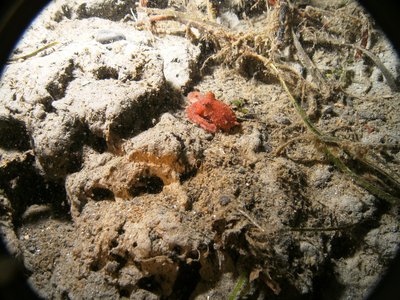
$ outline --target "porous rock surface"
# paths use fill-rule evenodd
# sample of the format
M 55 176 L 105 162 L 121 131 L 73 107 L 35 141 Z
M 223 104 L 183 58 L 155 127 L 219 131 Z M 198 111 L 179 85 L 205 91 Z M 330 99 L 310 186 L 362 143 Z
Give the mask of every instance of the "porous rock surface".
M 106 20 L 97 19 L 89 21 L 85 19 L 74 22 L 68 29 L 75 31 L 76 38 L 72 41 L 62 41 L 62 46 L 56 52 L 21 63 L 17 62 L 8 66 L 0 91 L 2 104 L 1 118 L 21 122 L 29 133 L 39 164 L 47 176 L 63 178 L 80 162 L 82 145 L 91 142 L 96 137 L 107 141 L 137 133 L 151 126 L 153 119 L 159 117 L 161 112 L 177 104 L 180 100 L 172 93 L 167 92 L 173 88 L 181 88 L 191 80 L 188 76 L 179 84 L 166 80 L 164 76 L 164 68 L 170 68 L 161 57 L 161 52 L 155 47 L 151 47 L 152 36 L 143 32 L 116 25 Z M 105 44 L 96 41 L 95 37 L 102 33 L 101 28 L 111 26 L 124 34 L 125 38 Z M 192 49 L 187 51 L 188 60 L 196 58 L 196 51 Z M 179 40 L 174 46 L 189 47 L 189 43 Z M 161 48 L 165 50 L 165 42 Z M 82 33 L 81 28 L 86 28 Z
M 317 298 L 329 291 L 334 299 L 363 299 L 396 252 L 400 241 L 397 209 L 385 205 L 331 166 L 312 142 L 296 143 L 304 130 L 278 83 L 255 76 L 256 70 L 238 70 L 217 66 L 211 74 L 195 79 L 205 57 L 214 51 L 206 41 L 184 38 L 182 33 L 169 35 L 145 22 L 141 31 L 133 25 L 139 11 L 128 1 L 94 0 L 57 0 L 32 27 L 14 52 L 14 61 L 5 69 L 0 86 L 0 233 L 14 256 L 25 264 L 31 285 L 40 296 L 50 299 L 127 299 L 225 299 L 237 290 L 237 284 L 244 280 L 248 283 L 242 289 L 250 299 L 278 299 Z M 388 122 L 372 111 L 376 102 L 325 103 L 318 125 L 327 132 L 333 132 L 343 120 L 366 142 L 397 138 L 398 115 L 386 106 Z M 231 132 L 212 135 L 186 120 L 183 94 L 192 89 L 215 92 L 218 99 L 232 106 L 233 100 L 241 104 L 236 109 L 241 124 Z M 262 1 L 232 1 L 221 6 L 231 17 L 230 26 L 249 26 L 250 22 L 238 18 Z M 145 1 L 149 7 L 161 7 L 187 4 L 182 1 Z M 27 59 L 17 58 L 54 41 L 58 43 Z M 207 8 L 206 1 L 195 0 L 187 5 L 204 12 Z M 381 129 L 376 132 L 364 130 L 366 125 Z M 381 83 L 374 83 L 374 91 L 378 93 Z M 273 154 L 279 148 L 286 151 L 281 155 Z M 394 166 L 399 153 L 392 153 Z M 332 54 L 323 52 L 323 59 Z

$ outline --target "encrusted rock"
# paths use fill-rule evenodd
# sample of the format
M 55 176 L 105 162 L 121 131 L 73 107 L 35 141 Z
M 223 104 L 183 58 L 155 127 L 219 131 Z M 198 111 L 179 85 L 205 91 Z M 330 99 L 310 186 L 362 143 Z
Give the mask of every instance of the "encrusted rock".
M 5 74 L 0 90 L 2 109 L 0 118 L 10 120 L 26 131 L 28 138 L 24 138 L 24 148 L 28 147 L 26 141 L 30 139 L 40 168 L 48 178 L 63 178 L 80 167 L 82 146 L 93 142 L 93 136 L 108 143 L 111 152 L 115 141 L 133 136 L 152 126 L 155 119 L 179 102 L 179 96 L 171 93 L 171 86 L 178 89 L 187 85 L 191 78 L 191 69 L 198 54 L 195 47 L 180 37 L 173 41 L 167 38 L 159 40 L 156 47 L 151 47 L 152 36 L 148 33 L 121 26 L 106 20 L 76 20 L 74 25 L 67 23 L 70 31 L 76 31 L 76 40 L 58 44 L 45 55 L 31 58 L 23 62 L 17 62 L 9 66 Z M 99 31 L 105 33 L 104 28 L 109 28 L 107 32 L 118 33 L 108 37 L 113 43 L 104 44 L 104 37 L 98 42 Z M 185 56 L 176 62 L 175 50 L 177 41 Z M 173 56 L 166 55 L 173 50 Z M 83 25 L 86 31 L 80 30 Z
M 196 129 L 199 133 L 197 137 L 190 135 L 187 125 L 179 122 L 176 118 L 169 114 L 164 114 L 158 124 L 152 128 L 125 142 L 122 147 L 123 155 L 118 156 L 108 153 L 99 154 L 94 152 L 86 156 L 83 170 L 67 177 L 66 186 L 71 205 L 72 216 L 78 216 L 86 203 L 92 201 L 106 200 L 125 201 L 145 193 L 156 194 L 163 192 L 164 187 L 176 183 L 169 189 L 164 190 L 175 198 L 175 204 L 183 207 L 187 206 L 187 200 L 182 192 L 179 192 L 179 184 L 180 176 L 192 171 L 196 166 L 196 160 L 201 155 L 200 146 L 202 133 Z

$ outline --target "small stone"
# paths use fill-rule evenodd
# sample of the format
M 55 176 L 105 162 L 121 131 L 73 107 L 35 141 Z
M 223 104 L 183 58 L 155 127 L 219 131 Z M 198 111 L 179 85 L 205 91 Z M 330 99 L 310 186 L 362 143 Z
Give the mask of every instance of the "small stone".
M 21 217 L 23 221 L 27 221 L 32 220 L 39 217 L 49 215 L 51 212 L 51 206 L 47 204 L 40 205 L 36 204 L 33 204 L 27 208 Z
M 332 177 L 332 171 L 331 167 L 327 166 L 316 169 L 315 171 L 311 176 L 311 181 L 313 186 L 316 187 L 321 188 L 326 186 L 329 181 Z
M 229 28 L 233 28 L 239 24 L 240 22 L 238 16 L 234 13 L 230 11 L 228 11 L 223 13 L 217 18 L 217 22 Z
M 121 40 L 126 40 L 126 37 L 122 34 L 114 31 L 108 30 L 101 30 L 97 33 L 96 40 L 96 41 L 102 44 L 108 44 Z
M 200 53 L 200 49 L 194 46 L 186 40 L 180 38 L 172 37 L 170 38 L 165 38 L 159 41 L 158 47 L 164 64 L 163 71 L 166 81 L 173 87 L 179 90 L 188 86 L 192 79 L 193 74 L 192 67 L 196 63 Z
M 322 112 L 322 116 L 328 117 L 329 116 L 335 116 L 336 114 L 335 115 L 334 107 L 331 105 L 325 105 L 327 106 L 323 107 Z
M 221 195 L 219 199 L 220 204 L 221 206 L 225 206 L 229 204 L 231 201 L 230 197 L 227 195 Z
M 375 112 L 373 111 L 365 110 L 363 111 L 359 111 L 357 112 L 357 116 L 361 119 L 367 120 L 368 121 L 379 120 L 386 121 L 386 116 L 380 113 Z
M 238 173 L 243 174 L 247 173 L 246 172 L 245 168 L 241 167 L 238 171 Z
M 119 263 L 115 261 L 111 261 L 107 263 L 105 267 L 106 272 L 110 273 L 111 274 L 112 274 L 118 271 L 119 265 Z
M 291 123 L 290 119 L 285 116 L 279 116 L 279 115 L 275 117 L 275 122 L 279 123 L 277 124 L 286 125 L 290 125 Z

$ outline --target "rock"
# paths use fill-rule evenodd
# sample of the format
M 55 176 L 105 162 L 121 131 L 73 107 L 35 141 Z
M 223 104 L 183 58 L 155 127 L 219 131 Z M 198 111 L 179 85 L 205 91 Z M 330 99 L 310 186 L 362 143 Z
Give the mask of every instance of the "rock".
M 398 252 L 399 248 L 400 239 L 399 230 L 399 224 L 395 220 L 394 216 L 389 214 L 382 215 L 381 226 L 373 229 L 367 233 L 364 239 L 368 246 L 374 249 L 379 249 L 379 253 L 381 253 L 381 258 L 385 260 L 389 261 L 395 257 Z
M 365 195 L 362 197 L 355 197 L 354 195 L 350 195 L 344 194 L 340 195 L 336 194 L 337 195 L 331 195 L 334 197 L 329 201 L 324 201 L 325 205 L 334 211 L 334 213 L 337 217 L 338 225 L 347 225 L 356 224 L 367 220 L 372 218 L 376 212 L 375 197 L 369 195 Z
M 67 114 L 63 114 L 49 113 L 44 120 L 32 119 L 30 126 L 31 136 L 34 142 L 35 156 L 38 164 L 37 165 L 46 176 L 50 178 L 63 178 L 68 174 L 75 171 L 80 168 L 81 158 L 81 150 L 84 140 L 84 126 L 77 118 Z
M 164 76 L 169 84 L 174 88 L 180 90 L 188 86 L 191 81 L 200 53 L 200 49 L 192 44 L 186 39 L 178 37 L 168 37 L 163 39 L 159 42 L 157 47 L 160 49 L 160 54 L 164 62 L 163 67 Z
M 13 219 L 12 221 L 14 211 L 9 200 L 3 195 L 3 191 L 0 191 L 0 209 L 1 213 L 0 218 L 0 237 L 2 242 L 11 256 L 21 261 L 23 260 L 23 255 L 21 247 L 17 236 L 14 230 Z
M 332 177 L 332 167 L 328 166 L 323 166 L 316 168 L 315 172 L 312 172 L 309 180 L 313 186 L 321 188 L 321 187 L 325 187 L 329 181 Z
M 130 137 L 152 126 L 161 113 L 176 106 L 178 97 L 169 92 L 170 84 L 178 89 L 187 86 L 191 79 L 194 64 L 200 51 L 183 38 L 165 38 L 160 40 L 156 48 L 147 46 L 151 38 L 150 34 L 134 30 L 99 19 L 75 21 L 71 31 L 76 31 L 76 39 L 43 57 L 34 57 L 21 64 L 11 64 L 6 73 L 0 91 L 3 108 L 0 119 L 4 121 L 3 131 L 10 127 L 6 124 L 18 124 L 19 132 L 26 135 L 21 140 L 21 146 L 13 142 L 17 148 L 27 148 L 31 139 L 40 170 L 49 178 L 62 178 L 80 168 L 83 145 L 90 143 L 96 137 L 108 145 L 110 152 L 120 139 Z M 104 45 L 93 40 L 94 35 L 103 43 L 109 43 Z M 82 25 L 86 30 L 81 32 Z M 104 31 L 104 27 L 111 28 Z M 41 71 L 46 67 L 46 72 Z
M 85 293 L 78 282 L 85 283 L 100 296 L 106 289 L 107 285 L 103 280 L 116 277 L 105 276 L 104 272 L 116 274 L 118 283 L 124 288 L 140 287 L 144 278 L 150 278 L 152 283 L 159 287 L 162 294 L 169 295 L 177 278 L 181 258 L 196 250 L 203 239 L 203 232 L 197 231 L 194 224 L 182 216 L 180 211 L 172 209 L 172 201 L 158 195 L 146 194 L 139 197 L 127 199 L 123 201 L 89 201 L 79 216 L 74 215 L 75 225 L 79 233 L 75 241 L 73 251 L 73 260 L 68 254 L 61 255 L 60 262 L 53 273 L 52 281 L 58 290 L 66 289 L 76 296 L 81 296 Z M 92 276 L 98 276 L 99 291 L 93 287 Z M 169 256 L 175 248 L 179 255 L 173 261 Z M 76 269 L 79 271 L 73 272 L 68 268 Z M 163 198 L 168 202 L 162 201 Z
M 223 13 L 217 18 L 217 22 L 228 28 L 233 28 L 239 24 L 240 23 L 239 19 L 237 15 L 231 11 L 227 11 Z
M 301 241 L 299 244 L 299 250 L 303 253 L 305 262 L 308 266 L 312 267 L 316 265 L 320 265 L 323 261 L 324 260 L 321 256 L 321 251 L 311 243 L 305 241 Z
M 96 37 L 96 41 L 102 44 L 107 44 L 115 42 L 115 41 L 126 40 L 126 37 L 121 33 L 109 30 L 100 30 L 97 35 Z
M 250 161 L 254 161 L 258 158 L 256 154 L 263 151 L 264 149 L 263 137 L 259 129 L 254 128 L 250 135 L 244 135 L 239 139 L 238 144 L 246 158 Z
M 107 19 L 112 20 L 120 20 L 124 18 L 127 14 L 130 14 L 130 9 L 134 9 L 135 7 L 133 3 L 124 1 L 104 0 L 88 0 L 80 1 L 75 0 L 73 1 L 69 1 L 62 7 L 62 11 L 58 14 L 64 14 L 66 17 L 74 19 L 74 18 L 81 19 L 95 17 Z
M 350 284 L 355 288 L 351 289 L 347 289 L 343 294 L 347 299 L 352 299 L 356 298 L 362 299 L 367 297 L 374 285 L 373 283 L 379 279 L 379 273 L 383 271 L 383 267 L 377 254 L 373 253 L 369 253 L 359 252 L 350 257 L 341 259 L 335 262 L 334 269 L 339 284 Z
M 196 161 L 201 153 L 198 152 L 200 139 L 193 139 L 186 126 L 169 114 L 165 114 L 156 126 L 125 142 L 122 147 L 124 155 L 115 156 L 109 153 L 100 154 L 96 153 L 89 154 L 85 160 L 84 167 L 81 171 L 67 176 L 66 187 L 71 204 L 71 214 L 76 218 L 88 202 L 105 200 L 116 201 L 125 201 L 144 194 L 157 194 L 163 192 L 164 187 L 178 182 L 181 176 L 193 170 L 196 166 Z M 179 191 L 179 185 L 174 185 L 172 190 L 164 189 L 177 200 L 176 204 L 186 208 L 188 200 Z
M 226 195 L 221 195 L 219 199 L 221 205 L 224 206 L 228 205 L 231 201 L 231 200 L 230 196 Z
M 275 118 L 275 122 L 279 123 L 277 124 L 286 125 L 290 125 L 292 123 L 290 119 L 287 117 L 283 115 L 277 115 Z

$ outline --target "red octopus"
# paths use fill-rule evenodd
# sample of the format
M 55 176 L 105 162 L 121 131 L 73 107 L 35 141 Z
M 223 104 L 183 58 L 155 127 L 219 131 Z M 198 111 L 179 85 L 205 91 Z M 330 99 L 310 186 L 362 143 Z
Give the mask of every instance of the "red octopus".
M 212 92 L 208 92 L 203 95 L 199 92 L 195 91 L 188 94 L 188 100 L 193 103 L 188 106 L 186 110 L 187 116 L 192 122 L 197 124 L 204 129 L 209 132 L 214 133 L 219 129 L 226 132 L 230 130 L 233 127 L 239 124 L 234 113 L 229 106 L 220 101 L 216 99 L 214 94 Z

